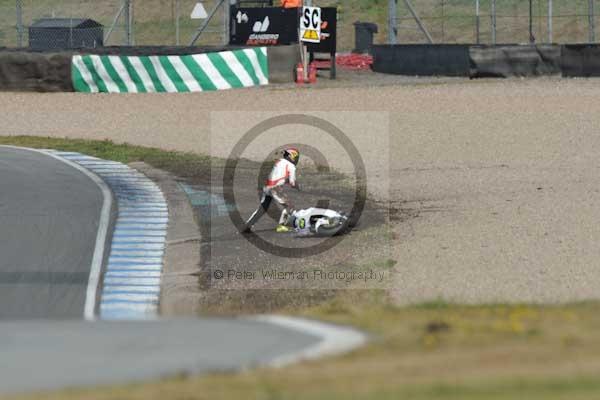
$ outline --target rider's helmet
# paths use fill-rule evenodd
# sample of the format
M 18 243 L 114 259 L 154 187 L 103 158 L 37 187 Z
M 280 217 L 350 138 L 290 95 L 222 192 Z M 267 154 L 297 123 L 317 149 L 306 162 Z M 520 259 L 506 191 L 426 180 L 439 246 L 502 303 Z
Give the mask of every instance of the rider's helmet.
M 299 161 L 300 153 L 298 149 L 290 147 L 291 148 L 288 148 L 284 149 L 283 154 L 284 158 L 289 161 L 293 163 L 295 165 L 297 165 L 298 161 Z

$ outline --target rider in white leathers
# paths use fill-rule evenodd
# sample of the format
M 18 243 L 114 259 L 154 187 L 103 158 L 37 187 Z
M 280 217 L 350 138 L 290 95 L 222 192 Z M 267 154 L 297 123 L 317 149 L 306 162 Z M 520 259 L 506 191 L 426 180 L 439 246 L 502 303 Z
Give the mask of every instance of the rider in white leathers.
M 294 148 L 288 148 L 283 151 L 283 158 L 277 160 L 274 165 L 263 188 L 261 195 L 260 204 L 256 211 L 250 217 L 246 222 L 245 232 L 249 232 L 253 226 L 265 213 L 273 200 L 275 200 L 275 204 L 282 210 L 277 228 L 277 232 L 287 232 L 291 229 L 285 224 L 293 209 L 293 205 L 285 192 L 285 187 L 298 188 L 296 180 L 296 166 L 299 160 L 300 152 Z

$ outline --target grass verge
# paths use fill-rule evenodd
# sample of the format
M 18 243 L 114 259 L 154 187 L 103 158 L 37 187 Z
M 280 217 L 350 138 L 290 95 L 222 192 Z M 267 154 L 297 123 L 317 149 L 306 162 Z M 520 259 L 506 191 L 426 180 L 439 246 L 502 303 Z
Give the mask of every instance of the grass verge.
M 596 333 L 600 325 L 598 304 L 579 304 L 552 307 L 518 305 L 466 306 L 447 304 L 441 302 L 409 307 L 397 307 L 388 303 L 383 292 L 346 292 L 330 302 L 302 310 L 287 310 L 300 315 L 359 326 L 372 334 L 371 344 L 350 354 L 317 362 L 307 362 L 277 370 L 260 369 L 234 374 L 216 374 L 198 377 L 182 376 L 152 383 L 29 395 L 13 399 L 197 399 L 227 400 L 243 398 L 252 399 L 445 399 L 590 399 L 600 397 L 600 380 L 596 378 L 600 368 L 600 339 Z
M 190 153 L 163 150 L 126 144 L 117 144 L 109 140 L 98 141 L 93 140 L 68 139 L 28 136 L 0 136 L 0 145 L 10 145 L 33 148 L 45 148 L 66 151 L 80 152 L 92 156 L 124 163 L 143 161 L 153 166 L 170 172 L 177 176 L 184 177 L 201 176 L 210 170 L 212 158 L 206 156 Z

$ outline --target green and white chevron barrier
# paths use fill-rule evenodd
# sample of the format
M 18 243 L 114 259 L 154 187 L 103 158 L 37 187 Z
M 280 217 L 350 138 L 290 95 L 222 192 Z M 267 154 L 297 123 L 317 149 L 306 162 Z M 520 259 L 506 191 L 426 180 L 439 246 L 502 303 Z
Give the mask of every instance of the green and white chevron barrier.
M 129 93 L 160 92 L 195 92 L 265 85 L 269 83 L 268 72 L 267 51 L 265 47 L 257 48 L 190 55 L 178 56 L 157 56 L 75 55 L 72 59 L 72 78 L 75 91 L 82 92 Z

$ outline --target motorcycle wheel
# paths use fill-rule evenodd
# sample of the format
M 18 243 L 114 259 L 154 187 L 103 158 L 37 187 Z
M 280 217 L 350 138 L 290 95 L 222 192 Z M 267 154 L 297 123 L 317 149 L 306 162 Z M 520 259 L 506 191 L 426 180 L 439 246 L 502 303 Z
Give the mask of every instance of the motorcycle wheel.
M 349 228 L 348 223 L 349 225 L 349 218 L 344 218 L 343 220 L 339 220 L 337 224 L 333 225 L 323 225 L 319 226 L 315 232 L 316 236 L 325 237 L 329 237 L 334 236 L 345 233 Z

